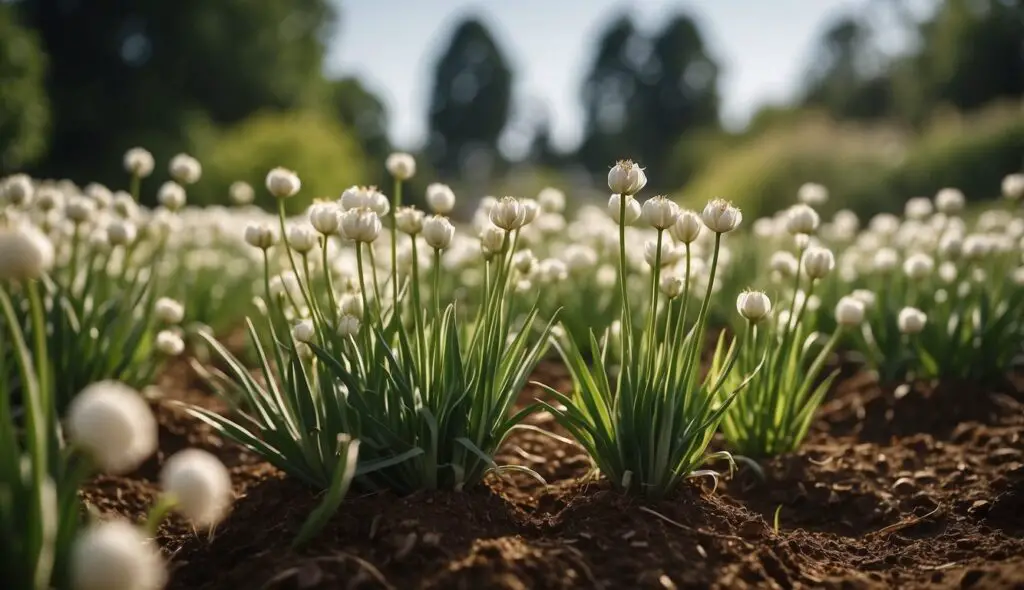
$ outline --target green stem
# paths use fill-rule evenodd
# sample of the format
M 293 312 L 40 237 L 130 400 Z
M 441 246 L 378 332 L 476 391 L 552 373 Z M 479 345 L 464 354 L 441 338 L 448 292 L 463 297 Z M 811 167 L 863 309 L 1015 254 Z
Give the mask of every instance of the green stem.
M 402 181 L 396 178 L 394 183 L 395 189 L 395 197 L 393 205 L 391 209 L 391 226 L 390 230 L 391 236 L 391 266 L 393 294 L 393 313 L 397 314 L 399 294 L 397 260 L 397 228 L 396 217 L 398 209 L 402 203 Z
M 619 275 L 620 293 L 622 301 L 620 339 L 621 356 L 620 383 L 622 375 L 629 370 L 631 353 L 631 310 L 628 299 L 628 292 L 626 284 L 627 263 L 625 241 L 625 221 L 627 200 L 631 197 L 625 195 L 620 195 L 619 220 Z
M 321 238 L 321 245 L 323 269 L 326 279 L 328 291 L 330 307 L 332 315 L 333 326 L 337 327 L 339 316 L 339 312 L 333 283 L 333 279 L 328 258 L 328 247 L 329 239 L 326 235 Z
M 147 533 L 147 536 L 152 538 L 157 536 L 158 530 L 160 525 L 177 504 L 177 501 L 169 494 L 165 493 L 160 495 L 156 503 L 154 503 L 148 512 L 144 525 L 144 529 Z

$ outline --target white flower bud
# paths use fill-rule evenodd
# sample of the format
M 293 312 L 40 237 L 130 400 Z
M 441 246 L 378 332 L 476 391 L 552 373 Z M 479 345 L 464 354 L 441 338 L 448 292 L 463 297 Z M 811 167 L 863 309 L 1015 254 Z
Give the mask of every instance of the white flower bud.
M 764 292 L 756 291 L 744 291 L 738 296 L 736 304 L 738 312 L 746 319 L 752 323 L 756 323 L 760 321 L 770 314 L 772 308 L 770 299 Z
M 903 264 L 903 270 L 907 277 L 915 281 L 923 279 L 930 275 L 934 269 L 934 261 L 931 256 L 923 253 L 915 253 L 906 258 Z
M 537 194 L 537 200 L 542 210 L 549 213 L 559 213 L 565 210 L 566 198 L 564 192 L 556 188 L 550 187 L 546 187 Z
M 931 200 L 926 197 L 915 197 L 908 200 L 905 205 L 904 214 L 908 219 L 919 220 L 923 220 L 932 215 L 934 211 L 934 207 Z
M 946 234 L 941 239 L 938 246 L 938 253 L 944 258 L 951 259 L 955 259 L 959 258 L 963 251 L 963 240 L 958 234 Z
M 359 332 L 360 326 L 360 320 L 354 316 L 345 314 L 340 317 L 338 323 L 337 331 L 340 336 L 344 338 L 355 336 Z
M 844 296 L 838 301 L 835 312 L 835 317 L 838 324 L 842 326 L 852 327 L 860 325 L 864 321 L 865 309 L 864 303 L 858 299 L 851 296 Z
M 642 207 L 642 212 L 641 216 L 644 222 L 658 230 L 666 230 L 673 226 L 680 214 L 678 205 L 664 196 L 655 196 L 644 203 Z
M 13 228 L 0 227 L 0 280 L 20 281 L 38 278 L 53 267 L 55 255 L 52 243 L 41 233 L 32 226 L 25 225 Z
M 397 152 L 389 155 L 386 160 L 385 165 L 388 172 L 396 179 L 400 181 L 404 181 L 409 179 L 416 174 L 416 163 L 414 157 L 407 153 Z
M 70 580 L 73 590 L 160 590 L 166 584 L 167 576 L 164 562 L 155 543 L 146 537 L 141 528 L 122 520 L 106 520 L 88 525 L 74 540 L 70 558 Z
M 454 236 L 455 230 L 448 218 L 440 215 L 435 215 L 424 220 L 423 225 L 423 236 L 425 241 L 431 248 L 438 249 L 443 249 L 448 248 L 451 243 Z
M 820 184 L 809 182 L 799 187 L 797 197 L 800 202 L 812 206 L 819 206 L 827 202 L 829 195 L 827 188 Z
M 486 257 L 502 252 L 505 245 L 506 231 L 494 226 L 489 226 L 482 231 L 479 238 L 482 250 Z
M 792 277 L 796 275 L 799 263 L 795 256 L 791 253 L 787 251 L 777 251 L 772 254 L 769 264 L 772 270 L 779 273 L 785 278 Z
M 876 251 L 873 257 L 872 263 L 873 267 L 877 272 L 884 273 L 888 273 L 894 270 L 898 263 L 898 253 L 892 248 L 885 247 Z
M 527 225 L 535 221 L 541 212 L 541 208 L 539 204 L 536 200 L 528 198 L 524 198 L 519 201 L 525 211 L 525 220 L 523 225 Z
M 317 236 L 312 227 L 304 225 L 293 225 L 288 228 L 288 243 L 292 249 L 301 254 L 305 254 L 312 250 L 316 245 L 318 241 Z
M 187 154 L 182 153 L 175 156 L 171 159 L 169 166 L 169 171 L 172 178 L 179 183 L 183 185 L 193 184 L 199 180 L 202 172 L 202 168 L 198 160 Z
M 816 247 L 810 247 L 803 254 L 803 263 L 804 271 L 811 280 L 823 278 L 828 275 L 833 269 L 835 265 L 835 259 L 832 251 L 826 248 Z
M 313 349 L 309 345 L 302 342 L 297 342 L 295 346 L 296 355 L 302 360 L 309 361 L 313 359 L 315 355 Z
M 363 319 L 364 309 L 363 302 L 361 296 L 352 293 L 348 293 L 343 295 L 339 303 L 340 312 L 344 315 L 355 317 L 357 319 Z
M 740 225 L 742 218 L 741 211 L 723 199 L 715 199 L 708 203 L 704 209 L 701 215 L 703 221 L 706 226 L 713 231 L 720 234 L 728 232 L 733 230 Z
M 132 244 L 136 240 L 137 234 L 136 226 L 132 222 L 125 220 L 114 220 L 107 225 L 106 230 L 109 242 L 113 246 L 126 246 Z
M 570 244 L 565 250 L 563 257 L 567 267 L 568 271 L 574 274 L 578 274 L 591 271 L 598 264 L 598 257 L 597 253 L 592 247 L 581 244 Z
M 242 206 L 250 204 L 255 200 L 255 192 L 253 188 L 249 183 L 242 181 L 234 181 L 229 188 L 229 197 L 231 202 L 237 206 Z
M 612 193 L 629 196 L 633 196 L 643 189 L 647 182 L 647 179 L 643 169 L 639 165 L 634 163 L 630 160 L 624 160 L 616 163 L 610 170 L 608 174 L 608 186 Z
M 185 343 L 180 335 L 170 330 L 163 330 L 157 333 L 155 340 L 155 347 L 161 354 L 172 357 L 181 355 L 184 351 Z
M 953 188 L 943 188 L 934 196 L 935 205 L 936 209 L 945 214 L 953 214 L 961 212 L 965 205 L 965 199 L 964 195 L 960 190 Z
M 447 214 L 454 208 L 455 202 L 455 196 L 451 188 L 447 185 L 439 183 L 431 183 L 426 190 L 426 199 L 429 206 L 434 213 L 439 214 Z
M 308 343 L 313 342 L 315 335 L 315 328 L 311 319 L 303 319 L 292 328 L 292 335 L 295 340 L 299 342 Z
M 34 186 L 30 177 L 24 174 L 16 174 L 7 178 L 0 186 L 0 205 L 4 202 L 14 205 L 23 205 L 28 203 L 32 200 L 34 193 Z
M 387 196 L 374 188 L 370 188 L 367 192 L 368 207 L 376 213 L 380 217 L 385 217 L 390 210 L 390 202 Z
M 1003 178 L 1001 185 L 1002 192 L 1004 197 L 1011 200 L 1019 200 L 1024 199 L 1024 173 L 1010 174 Z
M 658 257 L 659 252 L 657 242 L 650 240 L 645 242 L 644 247 L 644 254 L 645 260 L 649 266 L 653 267 L 660 263 L 661 267 L 671 266 L 678 262 L 680 258 L 680 254 L 670 241 L 666 240 L 662 241 L 660 252 L 660 260 Z
M 369 208 L 371 204 L 370 189 L 366 187 L 356 186 L 352 186 L 344 191 L 339 199 L 339 203 L 343 211 L 360 208 Z
M 157 320 L 165 324 L 174 325 L 178 324 L 184 320 L 184 306 L 179 302 L 173 299 L 166 297 L 161 297 L 154 303 L 154 313 Z
M 921 332 L 924 328 L 927 322 L 927 315 L 922 311 L 912 307 L 904 307 L 899 313 L 897 320 L 898 327 L 901 333 L 906 334 L 916 334 Z
M 342 235 L 347 238 L 358 242 L 369 243 L 374 241 L 378 236 L 382 228 L 381 220 L 374 211 L 368 208 L 359 208 L 349 210 L 342 214 L 341 221 L 341 225 Z
M 568 269 L 566 264 L 561 260 L 554 258 L 549 258 L 539 261 L 536 274 L 538 281 L 545 284 L 553 284 L 565 280 L 568 276 Z
M 677 241 L 684 244 L 688 244 L 694 242 L 698 237 L 703 227 L 700 216 L 696 212 L 689 210 L 680 210 L 676 219 L 669 231 L 671 236 Z
M 877 300 L 876 294 L 874 292 L 867 289 L 856 289 L 851 294 L 851 296 L 861 302 L 866 310 L 874 308 Z
M 683 277 L 673 274 L 667 273 L 661 276 L 659 287 L 661 293 L 670 299 L 674 299 L 682 294 L 685 286 L 685 281 Z
M 786 218 L 786 230 L 791 234 L 797 235 L 802 234 L 813 234 L 818 227 L 820 222 L 820 218 L 817 212 L 808 205 L 804 204 L 793 205 L 788 211 Z
M 130 194 L 123 191 L 118 191 L 112 195 L 112 208 L 121 217 L 128 220 L 136 219 L 139 215 L 139 208 Z
M 277 240 L 276 230 L 267 224 L 251 224 L 246 227 L 244 235 L 245 241 L 252 246 L 264 250 L 269 249 Z
M 409 235 L 414 236 L 418 234 L 423 230 L 424 218 L 424 213 L 413 207 L 400 207 L 395 214 L 395 221 L 397 229 L 402 232 Z
M 162 185 L 158 191 L 158 201 L 162 206 L 171 211 L 176 211 L 184 207 L 186 200 L 186 193 L 184 188 L 179 184 L 173 181 L 167 181 Z
M 337 233 L 340 227 L 340 218 L 341 212 L 337 204 L 333 203 L 315 203 L 309 208 L 308 217 L 311 225 L 317 232 L 323 235 L 331 235 Z
M 148 405 L 137 392 L 122 383 L 113 381 L 101 381 L 88 386 L 73 398 L 67 413 L 67 423 L 71 441 L 88 454 L 102 471 L 113 474 L 122 474 L 132 471 L 157 449 L 157 426 L 156 421 Z
M 230 477 L 223 463 L 210 453 L 199 449 L 186 449 L 171 456 L 160 471 L 160 482 L 163 492 L 173 500 L 175 510 L 190 520 L 197 527 L 206 527 L 214 525 L 220 521 L 230 506 L 233 496 Z
M 990 253 L 991 249 L 991 243 L 987 235 L 981 234 L 972 234 L 967 236 L 964 240 L 962 253 L 964 258 L 968 260 L 977 260 L 984 257 Z
M 537 261 L 531 250 L 527 249 L 516 251 L 512 259 L 512 263 L 515 269 L 522 275 L 528 275 L 533 269 Z
M 269 171 L 266 177 L 265 183 L 268 190 L 275 198 L 282 199 L 291 197 L 298 193 L 301 188 L 301 181 L 295 172 L 281 167 L 277 167 Z
M 64 202 L 64 195 L 59 190 L 52 188 L 41 188 L 36 194 L 34 198 L 34 205 L 41 211 L 47 212 L 55 209 Z
M 80 224 L 91 220 L 95 214 L 97 208 L 96 202 L 86 197 L 76 195 L 71 197 L 65 206 L 65 216 L 75 224 Z
M 136 177 L 141 178 L 148 177 L 153 171 L 155 167 L 155 163 L 153 155 L 146 149 L 139 147 L 135 147 L 126 151 L 123 160 L 123 164 L 126 171 Z
M 514 197 L 506 196 L 497 202 L 490 210 L 489 215 L 490 221 L 496 226 L 507 231 L 514 231 L 524 226 L 526 222 L 527 212 L 526 208 Z
M 626 196 L 625 219 L 620 219 L 621 207 L 621 200 L 622 198 L 620 194 L 612 194 L 609 200 L 607 208 L 608 214 L 617 224 L 630 225 L 634 224 L 640 217 L 642 213 L 641 207 L 637 200 L 630 196 Z

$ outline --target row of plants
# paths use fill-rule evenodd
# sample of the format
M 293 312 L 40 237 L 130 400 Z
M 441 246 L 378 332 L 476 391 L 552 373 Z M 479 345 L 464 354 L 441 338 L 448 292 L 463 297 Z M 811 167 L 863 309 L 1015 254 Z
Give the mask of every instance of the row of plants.
M 448 218 L 457 197 L 443 184 L 427 188 L 428 213 L 403 205 L 403 191 L 417 166 L 411 155 L 394 153 L 385 164 L 394 181 L 388 197 L 375 187 L 349 187 L 337 198 L 318 200 L 300 218 L 289 217 L 287 204 L 303 187 L 296 173 L 278 168 L 267 173 L 265 189 L 279 206 L 276 216 L 250 207 L 257 190 L 240 182 L 230 189 L 231 207 L 189 208 L 186 188 L 201 180 L 202 165 L 185 154 L 173 159 L 153 211 L 137 204 L 155 162 L 138 147 L 125 154 L 129 191 L 34 181 L 21 174 L 4 180 L 0 192 L 0 290 L 5 336 L 0 353 L 4 486 L 0 491 L 4 547 L 21 587 L 158 588 L 164 579 L 159 561 L 126 550 L 155 552 L 145 533 L 115 535 L 95 552 L 134 571 L 138 585 L 95 586 L 96 575 L 74 569 L 76 547 L 90 546 L 77 489 L 91 472 L 127 472 L 153 452 L 155 423 L 140 393 L 167 359 L 186 353 L 232 410 L 224 415 L 191 405 L 184 409 L 287 474 L 325 493 L 294 542 L 312 539 L 352 490 L 460 490 L 480 483 L 487 474 L 520 471 L 544 481 L 525 467 L 495 464 L 495 454 L 512 431 L 537 428 L 524 420 L 535 412 L 550 412 L 592 458 L 595 471 L 623 492 L 660 499 L 692 476 L 717 475 L 703 467 L 712 458 L 734 459 L 728 452 L 707 453 L 711 437 L 720 431 L 736 455 L 756 459 L 796 450 L 835 377 L 835 351 L 853 351 L 888 382 L 919 378 L 1002 379 L 1024 349 L 1024 218 L 1020 214 L 1024 175 L 1003 180 L 1006 201 L 967 221 L 962 193 L 946 188 L 933 199 L 910 199 L 904 216 L 878 215 L 864 226 L 847 210 L 822 223 L 818 210 L 829 197 L 824 186 L 802 186 L 797 204 L 746 229 L 741 211 L 720 198 L 693 212 L 660 195 L 640 201 L 647 172 L 632 161 L 617 162 L 610 170 L 608 207 L 583 206 L 568 219 L 565 194 L 548 188 L 534 198 L 485 198 L 467 225 Z M 192 454 L 163 468 L 194 459 L 177 491 L 171 484 L 147 524 L 150 530 L 172 505 L 205 527 L 224 515 L 231 482 L 213 457 Z M 517 400 L 541 359 L 559 355 L 572 376 L 572 391 L 558 391 L 540 383 L 545 395 L 524 405 Z M 226 344 L 241 321 L 249 344 Z M 104 460 L 103 442 L 133 458 Z M 105 563 L 91 553 L 77 562 Z M 90 425 L 102 442 L 87 442 Z M 48 513 L 62 523 L 52 534 Z M 205 500 L 218 509 L 191 509 Z

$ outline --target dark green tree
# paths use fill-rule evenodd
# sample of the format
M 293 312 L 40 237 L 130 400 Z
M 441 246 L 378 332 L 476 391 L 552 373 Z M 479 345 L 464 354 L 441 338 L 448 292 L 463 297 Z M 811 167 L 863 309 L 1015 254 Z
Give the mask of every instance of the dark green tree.
M 353 132 L 361 144 L 364 153 L 370 160 L 378 163 L 381 167 L 390 150 L 390 143 L 387 135 L 388 115 L 386 108 L 381 99 L 367 89 L 357 78 L 349 77 L 328 82 L 327 95 L 327 110 L 335 116 L 349 129 Z
M 46 61 L 37 37 L 33 32 L 22 26 L 12 5 L 0 3 L 0 176 L 14 171 L 31 162 L 42 154 L 46 146 L 50 112 L 44 86 Z
M 631 19 L 624 15 L 612 21 L 600 36 L 594 60 L 581 91 L 584 116 L 584 133 L 578 152 L 578 158 L 585 168 L 594 173 L 606 171 L 615 160 L 630 157 L 639 159 L 640 139 L 636 124 L 640 119 L 640 105 L 637 94 L 641 61 L 638 53 L 644 40 L 637 32 Z
M 328 0 L 296 0 L 288 2 L 245 0 L 113 0 L 106 2 L 69 2 L 62 0 L 21 0 L 15 4 L 28 26 L 37 31 L 50 61 L 47 89 L 54 113 L 49 155 L 34 171 L 42 175 L 58 175 L 80 181 L 93 179 L 121 183 L 120 156 L 124 149 L 139 144 L 150 148 L 161 162 L 188 146 L 185 141 L 190 124 L 196 120 L 222 125 L 235 123 L 262 109 L 289 109 L 309 103 L 322 88 L 321 65 L 325 38 L 334 22 L 334 4 Z
M 428 115 L 429 133 L 429 156 L 441 177 L 458 173 L 468 167 L 476 168 L 479 164 L 492 165 L 498 157 L 498 140 L 509 119 L 513 79 L 513 74 L 504 55 L 483 22 L 475 18 L 468 18 L 456 27 L 448 46 L 436 65 Z

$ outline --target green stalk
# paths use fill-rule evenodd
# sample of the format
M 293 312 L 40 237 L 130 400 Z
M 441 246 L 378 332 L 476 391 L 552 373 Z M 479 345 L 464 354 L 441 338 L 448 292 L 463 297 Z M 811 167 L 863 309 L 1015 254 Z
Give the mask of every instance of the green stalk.
M 336 329 L 339 319 L 339 312 L 333 283 L 333 279 L 329 264 L 328 255 L 328 247 L 329 239 L 327 235 L 321 237 L 321 243 L 323 270 L 325 275 L 328 289 L 329 300 L 332 317 L 333 325 Z
M 622 303 L 621 324 L 621 359 L 622 367 L 619 374 L 621 385 L 621 378 L 630 367 L 631 347 L 631 316 L 626 285 L 626 279 L 627 265 L 625 243 L 625 218 L 627 201 L 630 197 L 626 195 L 620 195 L 619 220 L 619 280 Z
M 397 315 L 399 292 L 398 283 L 397 260 L 397 229 L 396 216 L 398 208 L 402 205 L 402 181 L 396 178 L 394 183 L 395 189 L 394 191 L 395 197 L 394 203 L 391 209 L 391 226 L 390 230 L 391 236 L 391 265 L 393 288 L 393 306 Z

